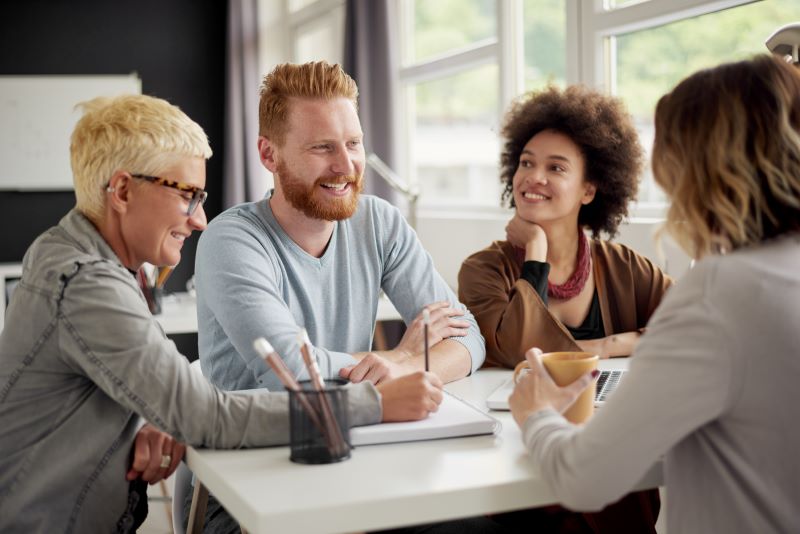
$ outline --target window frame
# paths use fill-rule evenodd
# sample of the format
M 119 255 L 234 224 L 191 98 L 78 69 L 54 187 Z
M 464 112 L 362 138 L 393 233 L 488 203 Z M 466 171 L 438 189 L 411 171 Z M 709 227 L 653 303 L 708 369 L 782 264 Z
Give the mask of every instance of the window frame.
M 414 62 L 406 62 L 408 48 L 413 46 L 413 0 L 398 0 L 392 3 L 394 20 L 400 21 L 398 69 L 393 82 L 398 91 L 395 113 L 395 138 L 399 140 L 397 171 L 414 185 L 419 186 L 413 162 L 413 109 L 409 109 L 407 93 L 415 84 L 440 79 L 493 61 L 499 67 L 499 102 L 498 117 L 501 118 L 513 99 L 524 91 L 524 29 L 522 25 L 523 0 L 497 0 L 497 36 L 433 57 Z M 616 93 L 616 64 L 614 40 L 615 35 L 652 28 L 682 20 L 748 4 L 760 0 L 646 0 L 615 8 L 608 8 L 606 0 L 571 0 L 565 3 L 566 17 L 566 84 L 582 84 L 612 94 Z M 480 213 L 507 216 L 507 209 L 499 206 L 484 205 L 461 201 L 423 198 L 419 199 L 421 212 L 443 211 L 454 214 L 472 215 L 477 209 Z M 668 206 L 663 202 L 635 202 L 629 207 L 630 218 L 663 218 Z
M 328 25 L 332 27 L 338 42 L 330 50 L 340 49 L 338 57 L 344 59 L 344 31 L 346 12 L 345 0 L 316 0 L 294 11 L 290 10 L 288 0 L 285 3 L 287 28 L 286 35 L 286 47 L 292 62 L 300 62 L 298 55 L 298 42 L 304 34 L 304 29 L 310 29 Z M 331 13 L 336 13 L 336 17 L 331 17 Z M 341 59 L 335 62 L 341 63 Z

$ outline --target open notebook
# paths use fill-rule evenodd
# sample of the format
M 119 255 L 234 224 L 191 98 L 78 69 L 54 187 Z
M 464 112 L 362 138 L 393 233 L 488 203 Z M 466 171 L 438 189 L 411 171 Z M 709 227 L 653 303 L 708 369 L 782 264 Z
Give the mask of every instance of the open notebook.
M 465 401 L 445 392 L 443 400 L 438 411 L 433 413 L 427 418 L 419 421 L 376 424 L 351 428 L 350 432 L 351 444 L 354 446 L 458 437 L 496 433 L 500 428 L 500 422 Z
M 626 370 L 602 370 L 598 378 L 596 384 L 595 405 L 597 407 L 601 406 L 607 398 L 616 388 L 619 382 L 622 378 Z M 486 403 L 489 408 L 495 410 L 509 410 L 508 399 L 514 388 L 514 384 L 513 377 L 510 377 L 488 397 Z

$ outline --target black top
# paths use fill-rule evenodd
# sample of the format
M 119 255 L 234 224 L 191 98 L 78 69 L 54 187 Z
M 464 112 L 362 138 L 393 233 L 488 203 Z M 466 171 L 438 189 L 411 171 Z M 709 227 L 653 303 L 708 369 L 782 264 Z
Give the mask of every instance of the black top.
M 565 325 L 568 330 L 575 340 L 580 340 L 597 339 L 605 337 L 604 325 L 600 311 L 599 298 L 595 287 L 589 312 L 581 325 L 575 328 Z M 532 260 L 523 262 L 521 273 L 521 278 L 527 281 L 535 290 L 539 295 L 546 306 L 548 302 L 548 294 L 547 292 L 550 267 L 549 263 Z

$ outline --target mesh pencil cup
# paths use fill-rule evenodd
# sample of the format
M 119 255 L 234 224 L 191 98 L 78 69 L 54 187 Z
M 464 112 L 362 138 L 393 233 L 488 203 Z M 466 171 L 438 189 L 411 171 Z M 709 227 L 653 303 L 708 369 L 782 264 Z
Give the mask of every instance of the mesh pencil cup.
M 151 287 L 151 294 L 152 298 L 148 302 L 148 306 L 150 310 L 153 315 L 158 315 L 162 313 L 163 292 L 163 288 L 159 287 Z
M 302 381 L 298 384 L 302 387 L 300 392 L 289 391 L 290 433 L 290 460 L 297 463 L 318 464 L 339 462 L 350 457 L 350 442 L 347 394 L 346 381 L 339 379 L 327 380 L 324 392 L 316 391 L 310 381 Z

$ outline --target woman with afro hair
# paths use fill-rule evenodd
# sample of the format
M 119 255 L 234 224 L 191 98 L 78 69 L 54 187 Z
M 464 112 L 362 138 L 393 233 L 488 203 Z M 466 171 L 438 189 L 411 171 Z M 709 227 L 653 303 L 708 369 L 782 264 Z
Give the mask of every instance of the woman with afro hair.
M 465 259 L 459 274 L 459 297 L 476 318 L 487 345 L 486 366 L 512 367 L 523 361 L 525 352 L 534 346 L 546 351 L 588 351 L 604 357 L 631 355 L 642 331 L 672 280 L 648 260 L 627 247 L 600 239 L 602 232 L 613 238 L 636 194 L 643 156 L 634 125 L 619 100 L 576 85 L 563 90 L 553 87 L 521 97 L 508 111 L 502 133 L 506 140 L 501 157 L 501 180 L 504 185 L 503 199 L 516 211 L 506 227 L 506 240 L 497 242 Z
M 553 87 L 521 97 L 508 111 L 502 133 L 506 140 L 501 157 L 501 180 L 504 185 L 503 200 L 515 209 L 503 239 L 465 259 L 459 274 L 459 298 L 475 316 L 487 345 L 486 365 L 514 368 L 532 346 L 545 351 L 586 351 L 605 357 L 631 355 L 641 333 L 672 281 L 658 267 L 626 246 L 599 239 L 602 232 L 613 238 L 631 200 L 635 200 L 643 156 L 634 125 L 618 100 L 578 85 L 562 90 Z M 557 505 L 494 516 L 501 523 L 521 529 L 533 526 L 544 531 L 584 533 L 613 532 L 653 532 L 660 506 L 657 489 L 630 494 L 596 513 L 573 513 Z

